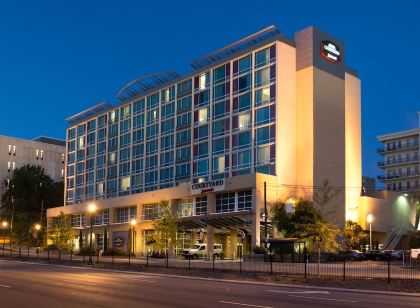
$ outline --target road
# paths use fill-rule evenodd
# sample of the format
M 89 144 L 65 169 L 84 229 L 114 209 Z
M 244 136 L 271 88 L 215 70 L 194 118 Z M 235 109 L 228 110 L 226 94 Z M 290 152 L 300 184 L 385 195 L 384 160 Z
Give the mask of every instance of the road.
M 190 278 L 178 278 L 161 275 L 151 275 L 135 273 L 100 270 L 63 266 L 28 263 L 13 261 L 0 261 L 0 307 L 49 307 L 157 307 L 216 307 L 220 308 L 249 307 L 265 308 L 276 307 L 375 307 L 417 307 L 420 299 L 415 297 L 375 294 L 304 289 L 229 282 L 201 280 Z

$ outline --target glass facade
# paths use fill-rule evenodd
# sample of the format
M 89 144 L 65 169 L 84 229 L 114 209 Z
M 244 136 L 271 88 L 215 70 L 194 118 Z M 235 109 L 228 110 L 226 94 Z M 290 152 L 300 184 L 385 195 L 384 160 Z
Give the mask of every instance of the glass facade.
M 276 96 L 276 46 L 274 44 L 208 70 L 139 98 L 124 103 L 112 110 L 68 128 L 67 140 L 66 204 L 82 203 L 90 200 L 110 198 L 170 187 L 177 186 L 183 183 L 195 183 L 257 172 L 275 174 L 275 150 L 276 116 L 275 100 Z M 205 213 L 207 204 L 201 199 L 192 209 L 198 215 Z M 116 217 L 119 221 L 126 221 L 127 213 L 122 208 Z

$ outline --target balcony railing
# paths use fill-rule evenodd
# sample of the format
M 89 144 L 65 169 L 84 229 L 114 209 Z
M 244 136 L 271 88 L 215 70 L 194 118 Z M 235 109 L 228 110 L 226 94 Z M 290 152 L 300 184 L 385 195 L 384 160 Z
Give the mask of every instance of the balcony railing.
M 385 167 L 398 165 L 403 164 L 411 163 L 415 163 L 419 162 L 419 156 L 415 156 L 415 157 L 408 159 L 398 159 L 386 162 L 378 162 L 377 165 L 379 167 Z
M 420 176 L 420 172 L 414 172 L 406 173 L 408 172 L 403 172 L 403 173 L 392 175 L 381 175 L 377 176 L 377 178 L 379 181 L 383 181 L 399 179 L 405 178 L 416 177 Z
M 415 149 L 419 148 L 419 143 L 417 142 L 413 142 L 411 143 L 407 143 L 402 145 L 398 147 L 397 146 L 389 147 L 378 148 L 377 151 L 379 154 L 391 152 L 398 151 L 413 149 Z

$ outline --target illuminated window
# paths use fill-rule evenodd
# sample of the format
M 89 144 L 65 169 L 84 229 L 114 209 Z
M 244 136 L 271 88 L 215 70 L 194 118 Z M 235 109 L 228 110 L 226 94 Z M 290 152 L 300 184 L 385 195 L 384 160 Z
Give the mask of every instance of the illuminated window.
M 44 156 L 44 152 L 42 149 L 40 152 L 40 159 L 43 160 Z
M 221 173 L 225 171 L 225 157 L 224 155 L 222 156 L 218 156 L 220 157 L 213 158 L 213 173 Z
M 8 145 L 8 155 L 11 155 L 12 151 L 12 146 L 10 145 Z
M 79 137 L 78 140 L 78 149 L 83 149 L 85 145 L 84 138 L 85 137 Z
M 16 164 L 14 161 L 12 164 L 12 170 L 14 171 L 16 168 Z
M 17 146 L 13 145 L 13 155 L 16 156 L 16 147 Z
M 126 177 L 121 178 L 121 191 L 127 191 L 130 187 L 130 176 L 126 176 Z
M 207 123 L 208 119 L 208 108 L 206 107 L 202 107 L 204 108 L 199 109 L 199 122 L 200 124 Z
M 8 165 L 8 172 L 12 171 L 11 170 L 11 162 L 8 162 L 7 167 Z
M 65 161 L 65 154 L 61 154 L 61 159 L 63 164 Z
M 64 175 L 64 169 L 61 169 L 61 176 L 63 179 Z
M 270 101 L 270 87 L 265 88 L 261 89 L 260 89 L 255 92 L 255 106 L 257 106 L 261 105 Z
M 206 88 L 208 83 L 209 75 L 209 73 L 204 73 L 199 76 L 199 90 L 202 90 Z
M 245 130 L 249 128 L 251 124 L 251 115 L 248 111 L 247 113 L 241 114 L 239 115 L 238 120 L 238 126 L 239 130 Z
M 262 165 L 270 163 L 270 146 L 263 146 L 265 147 L 261 147 L 257 148 L 256 153 L 256 164 L 258 165 Z

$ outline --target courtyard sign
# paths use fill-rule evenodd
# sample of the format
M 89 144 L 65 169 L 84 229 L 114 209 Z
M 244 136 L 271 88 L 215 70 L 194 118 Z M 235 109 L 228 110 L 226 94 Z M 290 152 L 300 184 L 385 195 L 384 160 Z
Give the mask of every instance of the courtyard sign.
M 331 62 L 335 63 L 339 63 L 341 60 L 341 54 L 340 49 L 337 45 L 330 41 L 325 40 L 321 42 L 320 51 L 321 56 L 325 59 Z
M 191 185 L 191 194 L 194 195 L 208 192 L 224 190 L 225 186 L 224 180 L 222 178 L 221 180 L 217 180 L 200 183 L 196 183 Z

